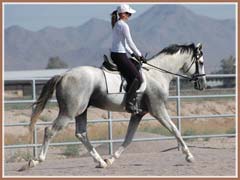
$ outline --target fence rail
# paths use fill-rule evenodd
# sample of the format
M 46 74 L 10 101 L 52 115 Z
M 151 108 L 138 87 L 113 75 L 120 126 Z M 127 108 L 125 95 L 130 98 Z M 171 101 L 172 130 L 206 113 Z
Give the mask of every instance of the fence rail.
M 189 99 L 212 98 L 236 98 L 236 90 L 234 94 L 210 95 L 181 95 L 181 78 L 177 77 L 176 86 L 176 96 L 171 96 L 168 98 L 176 100 L 176 104 L 177 116 L 171 116 L 171 118 L 177 120 L 177 126 L 181 134 L 181 123 L 182 119 L 205 118 L 217 118 L 222 117 L 226 118 L 231 117 L 235 117 L 236 119 L 236 114 L 229 114 L 207 115 L 201 115 L 181 116 L 181 99 Z M 123 139 L 113 139 L 112 126 L 114 122 L 126 122 L 130 120 L 124 118 L 118 119 L 112 119 L 112 112 L 108 111 L 108 115 L 107 119 L 97 119 L 89 121 L 89 123 L 108 123 L 108 139 L 104 140 L 95 141 L 91 141 L 91 143 L 96 144 L 109 143 L 109 154 L 113 154 L 113 143 L 119 142 L 123 142 Z M 8 104 L 31 103 L 35 102 L 37 97 L 36 92 L 36 82 L 39 81 L 47 80 L 50 78 L 23 78 L 21 79 L 15 78 L 9 79 L 5 81 L 30 81 L 32 82 L 32 99 L 28 100 L 8 100 L 4 101 L 4 105 Z M 34 140 L 33 144 L 28 144 L 6 145 L 3 147 L 6 149 L 23 148 L 32 147 L 34 156 L 37 156 L 38 147 L 42 145 L 38 144 L 38 140 L 36 128 L 40 126 L 52 125 L 52 122 L 38 122 L 35 127 L 34 134 L 33 133 Z M 236 133 L 231 134 L 222 134 L 202 135 L 182 136 L 186 139 L 195 138 L 200 138 L 223 137 L 235 137 Z M 134 142 L 145 141 L 150 141 L 163 140 L 174 139 L 174 137 L 170 136 L 168 137 L 146 138 L 137 138 L 133 139 Z M 236 78 L 235 74 L 231 74 L 227 75 L 225 74 L 223 75 L 207 75 L 208 78 Z M 82 144 L 78 141 L 76 142 L 50 143 L 50 146 L 58 146 L 69 145 Z M 4 123 L 4 127 L 23 126 L 28 126 L 30 123 Z M 155 118 L 144 118 L 143 121 L 153 120 Z M 50 102 L 56 102 L 56 100 L 50 100 Z M 74 124 L 74 121 L 69 122 Z

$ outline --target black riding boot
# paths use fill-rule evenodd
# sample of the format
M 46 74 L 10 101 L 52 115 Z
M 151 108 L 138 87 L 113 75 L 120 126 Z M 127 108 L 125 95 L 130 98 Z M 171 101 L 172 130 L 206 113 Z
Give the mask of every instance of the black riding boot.
M 138 79 L 134 79 L 134 80 L 130 86 L 130 87 L 126 95 L 126 110 L 131 113 L 137 114 L 143 111 L 139 108 L 139 104 L 137 100 L 137 94 L 136 92 L 139 87 L 139 83 Z

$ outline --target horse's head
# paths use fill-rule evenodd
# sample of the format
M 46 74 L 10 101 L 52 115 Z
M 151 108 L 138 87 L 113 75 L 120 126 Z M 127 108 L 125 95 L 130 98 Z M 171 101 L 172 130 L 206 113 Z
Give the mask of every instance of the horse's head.
M 202 49 L 202 45 L 203 44 L 199 43 L 197 45 L 193 47 L 192 51 L 193 51 L 191 59 L 184 64 L 183 68 L 183 72 L 184 72 L 188 75 L 192 77 L 192 81 L 194 81 L 194 88 L 198 90 L 204 90 L 207 86 L 206 77 L 204 67 L 204 61 Z

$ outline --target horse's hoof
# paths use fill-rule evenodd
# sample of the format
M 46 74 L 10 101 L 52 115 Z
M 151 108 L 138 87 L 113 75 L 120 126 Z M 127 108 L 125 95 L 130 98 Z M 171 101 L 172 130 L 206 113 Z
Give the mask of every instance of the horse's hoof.
M 104 161 L 102 162 L 101 162 L 95 167 L 98 168 L 105 168 L 109 165 Z
M 186 161 L 190 163 L 193 163 L 195 160 L 193 156 L 194 155 L 190 155 L 186 156 Z
M 107 164 L 109 166 L 113 164 L 114 160 L 115 159 L 112 158 L 108 159 L 104 159 L 104 160 Z
M 29 168 L 31 168 L 37 166 L 39 164 L 39 160 L 34 160 L 33 159 L 29 160 L 29 161 L 28 165 L 29 163 Z
M 30 159 L 32 160 L 29 160 L 27 164 L 23 165 L 19 170 L 18 168 L 19 173 L 21 171 L 24 171 L 34 167 L 38 164 L 39 164 L 39 161 L 37 160 Z

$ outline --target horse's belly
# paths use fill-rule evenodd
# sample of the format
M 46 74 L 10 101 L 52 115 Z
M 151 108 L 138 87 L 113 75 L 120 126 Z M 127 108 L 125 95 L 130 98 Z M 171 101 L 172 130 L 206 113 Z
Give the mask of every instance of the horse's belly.
M 103 109 L 109 110 L 112 111 L 126 111 L 124 110 L 125 108 L 125 103 L 124 94 L 107 94 L 104 98 L 100 98 L 99 96 L 99 101 L 94 103 L 93 106 Z

